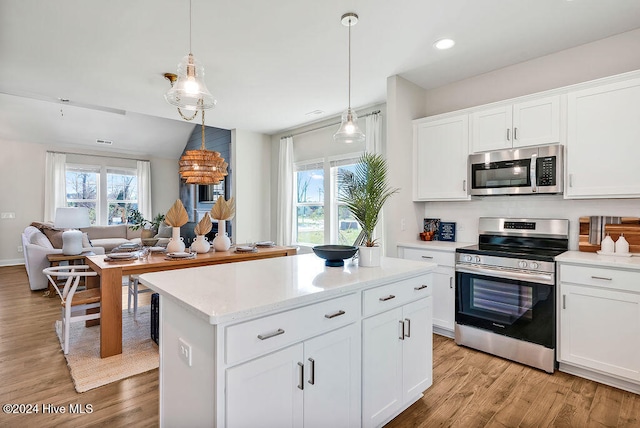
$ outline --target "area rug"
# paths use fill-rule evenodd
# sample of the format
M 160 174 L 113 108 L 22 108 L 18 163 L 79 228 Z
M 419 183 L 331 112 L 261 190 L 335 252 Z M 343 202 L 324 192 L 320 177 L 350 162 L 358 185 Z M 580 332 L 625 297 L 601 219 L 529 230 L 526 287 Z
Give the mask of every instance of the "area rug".
M 123 354 L 100 359 L 100 326 L 85 327 L 84 322 L 72 323 L 70 327 L 70 337 L 69 352 L 65 357 L 77 392 L 83 392 L 132 376 L 155 369 L 159 367 L 159 359 L 158 346 L 150 339 L 150 306 L 143 306 L 138 308 L 137 322 L 133 318 L 133 314 L 124 309 L 123 314 Z M 61 321 L 57 320 L 55 327 L 59 340 L 61 340 Z

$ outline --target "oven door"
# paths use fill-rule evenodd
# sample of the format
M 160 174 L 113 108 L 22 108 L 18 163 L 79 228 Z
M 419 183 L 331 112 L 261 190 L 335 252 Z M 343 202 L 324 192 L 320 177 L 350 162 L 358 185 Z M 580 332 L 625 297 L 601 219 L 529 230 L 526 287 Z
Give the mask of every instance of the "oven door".
M 502 277 L 476 273 L 456 271 L 456 310 L 455 319 L 457 324 L 466 325 L 490 331 L 499 334 L 541 345 L 550 348 L 555 348 L 555 299 L 554 286 L 537 282 Z

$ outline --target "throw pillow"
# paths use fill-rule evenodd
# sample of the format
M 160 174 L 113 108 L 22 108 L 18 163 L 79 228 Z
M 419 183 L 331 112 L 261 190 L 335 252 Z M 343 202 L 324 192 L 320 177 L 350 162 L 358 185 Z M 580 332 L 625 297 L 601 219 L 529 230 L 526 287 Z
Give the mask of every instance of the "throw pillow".
M 161 223 L 160 223 L 158 232 L 155 238 L 171 238 L 172 236 L 172 227 L 167 225 L 163 222 Z
M 60 249 L 63 247 L 63 243 L 62 236 L 63 230 L 59 230 L 46 228 L 43 228 L 42 231 L 50 241 L 52 246 L 56 249 Z
M 87 233 L 83 233 L 82 236 L 82 247 L 85 248 L 92 247 L 92 244 L 89 239 Z
M 38 232 L 31 235 L 31 243 L 42 247 L 48 249 L 53 249 L 53 247 L 50 241 L 42 232 L 38 231 Z

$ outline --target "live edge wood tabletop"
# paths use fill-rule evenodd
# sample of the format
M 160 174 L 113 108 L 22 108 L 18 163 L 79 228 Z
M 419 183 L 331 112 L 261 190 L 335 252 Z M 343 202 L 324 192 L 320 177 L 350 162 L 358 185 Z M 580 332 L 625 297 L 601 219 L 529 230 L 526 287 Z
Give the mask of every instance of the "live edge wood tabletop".
M 102 255 L 86 256 L 86 262 L 91 268 L 98 273 L 98 277 L 91 277 L 88 287 L 101 287 L 100 348 L 100 356 L 104 358 L 122 353 L 122 277 L 128 275 L 179 269 L 218 264 L 231 263 L 261 259 L 296 255 L 296 248 L 276 246 L 264 248 L 257 248 L 257 252 L 235 252 L 233 247 L 228 251 L 220 251 L 198 254 L 192 259 L 176 259 L 168 260 L 164 252 L 153 252 L 146 261 L 137 260 L 110 261 L 104 260 L 109 255 Z

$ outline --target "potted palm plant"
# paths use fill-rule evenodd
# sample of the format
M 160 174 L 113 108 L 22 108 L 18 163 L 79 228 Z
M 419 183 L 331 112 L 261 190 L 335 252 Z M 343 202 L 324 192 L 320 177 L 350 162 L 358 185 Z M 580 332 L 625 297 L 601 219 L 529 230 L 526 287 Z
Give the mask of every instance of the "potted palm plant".
M 362 230 L 354 245 L 359 247 L 359 266 L 378 266 L 380 262 L 380 248 L 377 244 L 377 240 L 374 236 L 374 230 L 379 220 L 381 210 L 386 200 L 400 189 L 389 187 L 387 176 L 387 162 L 381 155 L 365 152 L 360 158 L 353 172 L 342 168 L 338 174 L 338 181 L 339 189 L 338 202 L 346 206 L 360 226 Z

